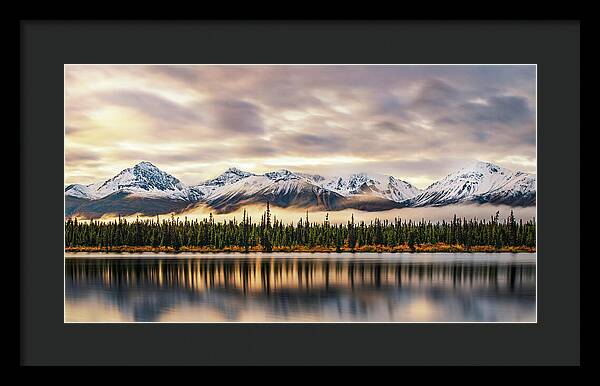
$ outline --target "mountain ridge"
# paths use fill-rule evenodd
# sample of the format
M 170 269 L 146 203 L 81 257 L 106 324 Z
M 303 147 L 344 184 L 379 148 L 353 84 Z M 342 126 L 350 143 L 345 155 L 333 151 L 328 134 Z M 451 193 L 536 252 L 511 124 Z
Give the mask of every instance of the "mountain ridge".
M 225 213 L 249 204 L 269 201 L 274 205 L 284 207 L 318 208 L 322 210 L 332 210 L 353 209 L 375 211 L 406 207 L 441 206 L 462 203 L 490 203 L 517 206 L 534 206 L 536 196 L 536 175 L 512 170 L 487 162 L 479 161 L 468 167 L 460 169 L 441 178 L 424 189 L 420 189 L 406 181 L 390 175 L 359 172 L 330 177 L 313 174 L 295 172 L 285 169 L 259 174 L 244 171 L 234 167 L 229 168 L 219 175 L 195 185 L 186 185 L 175 177 L 161 170 L 149 161 L 143 161 L 130 168 L 126 168 L 110 179 L 88 185 L 72 184 L 65 187 L 66 215 L 115 213 L 115 207 L 122 214 L 129 214 L 134 208 L 144 214 L 161 214 L 165 210 L 180 210 L 198 205 L 207 205 L 219 212 Z

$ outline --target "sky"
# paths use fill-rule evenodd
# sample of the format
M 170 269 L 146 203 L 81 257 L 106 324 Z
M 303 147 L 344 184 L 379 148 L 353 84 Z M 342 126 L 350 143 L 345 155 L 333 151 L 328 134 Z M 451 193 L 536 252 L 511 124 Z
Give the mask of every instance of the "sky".
M 190 186 L 214 177 L 231 167 L 257 173 L 283 169 L 329 176 L 359 172 L 393 175 L 422 189 L 449 173 L 478 161 L 492 162 L 507 168 L 536 173 L 536 68 L 531 65 L 470 66 L 364 65 L 271 66 L 263 65 L 65 65 L 65 183 L 92 183 L 107 179 L 141 161 L 148 161 Z

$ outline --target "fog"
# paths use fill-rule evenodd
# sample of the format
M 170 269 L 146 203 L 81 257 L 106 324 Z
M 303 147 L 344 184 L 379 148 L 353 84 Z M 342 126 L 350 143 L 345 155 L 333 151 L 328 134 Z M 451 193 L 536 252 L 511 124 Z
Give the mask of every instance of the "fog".
M 503 205 L 477 204 L 453 205 L 441 207 L 406 208 L 375 212 L 368 212 L 350 209 L 339 211 L 324 211 L 308 210 L 308 214 L 310 222 L 323 222 L 328 214 L 329 223 L 345 223 L 350 220 L 353 214 L 355 222 L 365 221 L 370 222 L 376 218 L 392 220 L 398 217 L 404 220 L 418 221 L 422 219 L 433 222 L 452 219 L 454 215 L 461 218 L 474 219 L 488 219 L 498 211 L 501 220 L 505 219 L 512 210 L 517 220 L 522 219 L 526 221 L 536 217 L 536 207 L 512 207 Z M 236 211 L 225 214 L 216 214 L 210 208 L 200 206 L 182 213 L 158 215 L 159 220 L 173 218 L 193 220 L 198 219 L 199 221 L 208 218 L 211 213 L 216 221 L 230 220 L 235 219 L 242 221 L 244 209 L 254 222 L 259 222 L 265 210 L 265 205 L 249 205 Z M 270 207 L 272 218 L 285 221 L 284 223 L 296 222 L 301 218 L 305 218 L 307 214 L 306 209 Z M 156 216 L 131 215 L 120 217 L 131 221 L 137 218 L 141 220 L 148 219 L 156 219 Z M 100 218 L 100 221 L 111 221 L 116 219 L 117 215 L 107 215 Z

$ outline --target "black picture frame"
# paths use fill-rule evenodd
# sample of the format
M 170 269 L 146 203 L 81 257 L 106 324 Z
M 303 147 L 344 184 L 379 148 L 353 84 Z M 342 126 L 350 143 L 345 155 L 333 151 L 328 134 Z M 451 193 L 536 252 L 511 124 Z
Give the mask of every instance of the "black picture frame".
M 20 122 L 21 162 L 20 221 L 20 364 L 27 365 L 434 365 L 580 365 L 580 23 L 576 21 L 482 21 L 478 22 L 436 21 L 411 22 L 395 21 L 309 21 L 241 21 L 101 22 L 24 21 L 20 23 Z M 63 133 L 63 69 L 65 63 L 356 63 L 394 63 L 413 64 L 456 63 L 537 64 L 538 184 L 538 324 L 240 324 L 64 324 L 63 319 L 63 200 L 64 182 Z M 555 190 L 556 175 L 569 176 L 569 190 Z M 569 227 L 558 227 L 557 218 Z M 39 195 L 40 186 L 44 189 L 43 200 Z

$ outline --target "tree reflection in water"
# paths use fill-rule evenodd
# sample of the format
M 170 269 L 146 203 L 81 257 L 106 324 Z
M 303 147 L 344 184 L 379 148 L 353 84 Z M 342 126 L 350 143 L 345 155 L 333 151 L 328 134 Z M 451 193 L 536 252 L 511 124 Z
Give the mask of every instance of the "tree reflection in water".
M 363 259 L 359 253 L 350 258 L 324 254 L 314 257 L 265 255 L 249 256 L 152 259 L 139 258 L 83 259 L 65 259 L 67 320 L 87 321 L 81 313 L 77 315 L 77 308 L 86 302 L 101 302 L 103 307 L 110 307 L 136 321 L 160 321 L 163 316 L 190 321 L 205 321 L 203 317 L 217 321 L 472 321 L 535 321 L 535 262 L 497 261 L 493 259 L 452 259 L 437 261 L 425 258 L 406 261 L 387 257 Z M 195 319 L 188 320 L 194 307 Z

